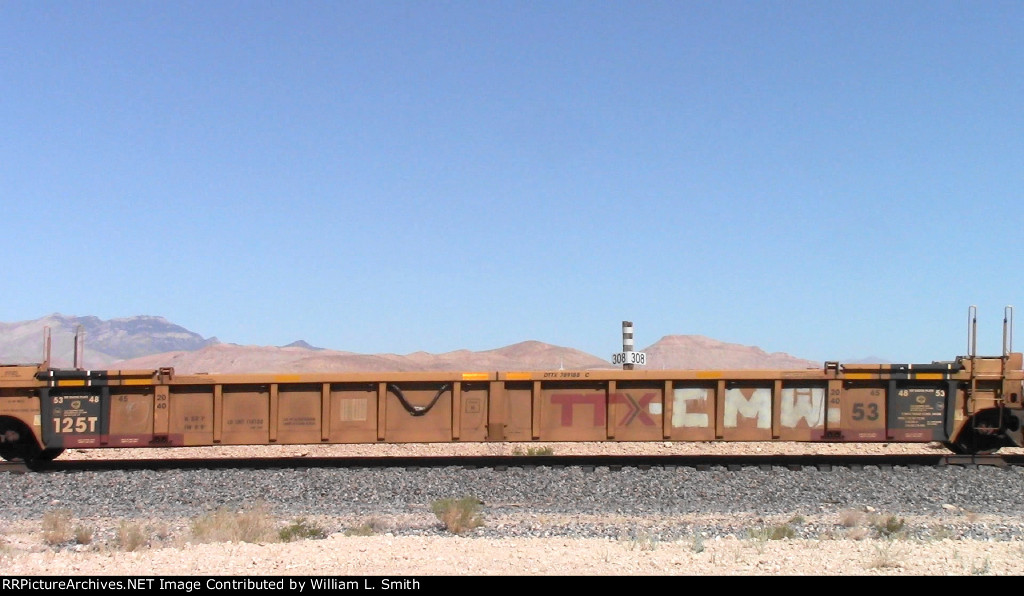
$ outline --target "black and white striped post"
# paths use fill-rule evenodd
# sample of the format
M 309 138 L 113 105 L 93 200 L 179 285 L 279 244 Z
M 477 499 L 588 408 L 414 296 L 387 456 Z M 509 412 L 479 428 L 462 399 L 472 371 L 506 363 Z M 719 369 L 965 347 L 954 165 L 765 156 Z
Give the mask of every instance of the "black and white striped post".
M 634 346 L 633 323 L 630 321 L 623 321 L 622 324 L 623 353 L 628 354 L 634 352 Z M 627 359 L 624 359 L 623 370 L 630 370 L 634 369 L 634 364 L 629 363 Z
M 622 335 L 623 339 L 621 352 L 612 355 L 612 363 L 616 365 L 621 364 L 624 370 L 633 370 L 636 364 L 646 365 L 646 353 L 634 351 L 633 323 L 629 321 L 622 321 Z

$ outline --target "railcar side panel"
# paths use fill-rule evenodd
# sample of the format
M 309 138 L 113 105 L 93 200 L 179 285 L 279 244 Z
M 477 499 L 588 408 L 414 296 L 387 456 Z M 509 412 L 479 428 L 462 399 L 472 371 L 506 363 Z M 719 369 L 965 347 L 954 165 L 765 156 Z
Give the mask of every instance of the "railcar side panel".
M 113 447 L 129 447 L 148 446 L 153 442 L 154 420 L 154 388 L 150 386 L 140 386 L 136 387 L 117 387 L 110 394 L 108 434 L 103 438 L 104 443 Z
M 816 383 L 802 382 L 784 382 L 778 394 L 774 410 L 774 428 L 778 430 L 772 437 L 784 441 L 822 441 L 826 436 L 828 386 L 825 382 Z
M 494 434 L 490 420 L 500 420 L 499 440 L 518 441 L 775 441 L 947 441 L 964 415 L 960 414 L 957 383 L 885 380 L 819 381 L 778 379 L 726 381 L 626 379 L 479 382 L 313 383 L 212 383 L 208 385 L 163 385 L 120 387 L 42 388 L 42 434 L 46 447 L 75 447 L 171 445 L 210 445 L 486 441 Z M 975 404 L 997 399 L 997 388 L 977 388 Z M 504 412 L 495 417 L 490 410 L 504 406 Z
M 882 382 L 858 382 L 846 381 L 844 385 L 838 407 L 840 413 L 837 429 L 842 440 L 849 442 L 883 442 L 887 440 L 886 425 L 886 385 Z
M 330 402 L 329 427 L 326 431 L 330 443 L 372 443 L 378 441 L 377 402 L 377 386 L 368 384 L 335 383 L 330 385 Z
M 271 439 L 281 444 L 314 444 L 322 441 L 323 432 L 323 394 L 321 385 L 313 384 L 281 384 L 276 386 L 276 400 L 274 385 L 271 391 Z
M 720 392 L 718 382 L 683 382 L 677 381 L 672 384 L 672 394 L 666 408 L 669 421 L 669 439 L 676 441 L 710 441 L 716 438 L 716 412 L 717 396 Z
M 214 405 L 215 387 L 211 385 L 171 386 L 169 393 L 169 408 L 168 444 L 186 446 L 214 445 Z
M 502 385 L 504 392 L 503 398 L 504 408 L 502 419 L 502 434 L 507 441 L 529 441 L 539 439 L 541 435 L 540 427 L 541 423 L 540 413 L 542 409 L 539 402 L 541 393 L 540 382 L 506 381 L 495 385 Z M 484 401 L 482 407 L 488 409 L 500 407 L 489 390 L 483 397 Z
M 718 405 L 717 427 L 716 438 L 728 441 L 770 441 L 772 437 L 772 385 L 764 382 L 752 381 L 728 382 Z
M 381 383 L 385 386 L 378 394 L 378 407 L 382 400 L 386 411 L 383 438 L 385 442 L 403 443 L 408 442 L 450 442 L 452 438 L 452 391 L 451 384 L 440 384 L 425 382 L 397 383 Z
M 34 430 L 38 433 L 41 426 L 40 401 L 37 390 L 28 388 L 0 388 L 0 417 L 5 417 L 23 426 Z
M 63 388 L 44 388 L 40 390 L 41 420 L 42 439 L 45 446 L 56 448 L 92 448 L 99 447 L 107 443 L 106 438 L 109 433 L 109 418 L 108 414 L 110 398 L 108 387 L 87 387 L 83 385 Z
M 220 443 L 241 445 L 252 444 L 265 444 L 269 442 L 270 415 L 269 408 L 269 387 L 265 385 L 244 385 L 222 385 L 220 409 L 215 406 L 215 431 L 220 430 Z
M 453 423 L 453 428 L 458 430 L 458 434 L 452 439 L 467 442 L 474 442 L 485 441 L 487 436 L 488 383 L 456 383 L 457 392 L 452 396 L 457 406 L 452 409 Z
M 890 381 L 887 393 L 887 416 L 888 438 L 901 442 L 947 441 L 951 432 L 953 403 L 949 400 L 955 399 L 955 387 L 945 383 L 913 383 Z
M 609 410 L 607 438 L 620 441 L 653 441 L 664 440 L 665 383 L 657 381 L 640 381 L 625 380 L 621 381 L 609 381 Z
M 997 357 L 964 357 L 945 363 L 843 365 L 828 363 L 821 369 L 785 371 L 693 371 L 615 370 L 487 373 L 334 373 L 175 376 L 172 369 L 133 371 L 62 370 L 36 366 L 0 366 L 0 456 L 32 458 L 65 448 L 286 444 L 528 441 L 741 441 L 942 442 L 961 452 L 985 452 L 1006 445 L 1024 445 L 1021 353 Z
M 551 381 L 541 383 L 541 409 L 540 441 L 606 441 L 607 425 L 607 404 L 608 400 L 607 383 L 571 381 L 573 382 Z

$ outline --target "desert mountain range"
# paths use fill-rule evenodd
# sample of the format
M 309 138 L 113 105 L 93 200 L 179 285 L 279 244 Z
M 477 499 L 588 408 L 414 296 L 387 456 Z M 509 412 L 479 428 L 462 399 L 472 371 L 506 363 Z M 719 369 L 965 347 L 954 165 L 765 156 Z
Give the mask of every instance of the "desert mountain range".
M 83 366 L 90 368 L 147 369 L 170 366 L 180 373 L 379 371 L 479 370 L 484 371 L 616 368 L 606 359 L 571 348 L 534 341 L 525 341 L 497 349 L 481 351 L 460 350 L 438 354 L 419 352 L 404 355 L 390 354 L 366 354 L 317 348 L 301 340 L 282 347 L 241 345 L 220 342 L 217 338 L 205 338 L 161 317 L 141 316 L 103 320 L 92 316 L 82 317 L 53 314 L 36 320 L 0 324 L 0 364 L 41 362 L 43 329 L 49 326 L 52 338 L 51 365 L 71 367 L 75 331 L 80 324 L 86 333 Z M 757 347 L 723 342 L 699 335 L 669 335 L 640 350 L 647 354 L 648 369 L 791 369 L 818 368 L 822 363 L 798 358 L 782 352 L 768 353 Z

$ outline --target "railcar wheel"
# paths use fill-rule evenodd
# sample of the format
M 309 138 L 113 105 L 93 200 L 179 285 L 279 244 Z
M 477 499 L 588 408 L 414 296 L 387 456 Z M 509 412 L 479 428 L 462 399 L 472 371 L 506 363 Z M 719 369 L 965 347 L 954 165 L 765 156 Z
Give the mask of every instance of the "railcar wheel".
M 968 440 L 962 438 L 955 442 L 948 442 L 943 444 L 954 453 L 960 455 L 988 455 L 994 453 L 1003 446 L 1000 444 L 993 445 L 986 442 L 978 443 L 976 439 Z
M 16 420 L 6 419 L 0 421 L 0 431 L 8 440 L 4 442 L 0 448 L 0 457 L 8 461 L 21 460 L 31 469 L 38 469 L 62 453 L 63 448 L 43 449 L 36 443 L 33 433 L 23 424 Z
M 971 455 L 986 455 L 994 453 L 1007 444 L 1007 440 L 1000 425 L 999 413 L 994 409 L 977 413 L 963 428 L 958 436 L 952 441 L 943 444 L 956 454 Z
M 64 448 L 45 448 L 36 456 L 36 460 L 49 462 L 60 456 L 64 452 Z
M 23 425 L 19 421 L 7 418 L 0 418 L 0 457 L 7 461 L 21 459 L 21 445 L 24 435 Z

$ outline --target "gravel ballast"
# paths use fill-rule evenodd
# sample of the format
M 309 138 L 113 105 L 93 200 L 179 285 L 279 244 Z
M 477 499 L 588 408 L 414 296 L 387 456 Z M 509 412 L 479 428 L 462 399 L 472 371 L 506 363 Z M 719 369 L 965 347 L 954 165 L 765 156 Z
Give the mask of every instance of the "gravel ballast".
M 58 472 L 6 476 L 0 487 L 3 526 L 0 556 L 7 574 L 128 573 L 165 574 L 343 574 L 368 575 L 467 574 L 733 574 L 1016 573 L 1024 550 L 1024 473 L 1013 467 L 876 468 L 819 470 L 694 468 L 621 469 L 540 466 L 532 469 L 394 468 L 169 469 L 165 470 Z M 196 518 L 219 509 L 244 510 L 263 507 L 281 526 L 303 517 L 326 531 L 327 539 L 286 543 L 197 543 L 188 530 Z M 437 500 L 470 496 L 482 502 L 483 525 L 455 537 L 430 510 Z M 89 544 L 49 544 L 40 537 L 41 519 L 54 510 L 69 510 L 76 525 L 94 529 Z M 145 529 L 148 541 L 138 550 L 127 552 L 117 546 L 117 530 L 127 521 Z M 351 536 L 352 528 L 371 526 L 375 536 Z M 98 452 L 67 453 L 71 458 L 93 458 Z M 569 446 L 559 446 L 559 454 L 571 453 Z

